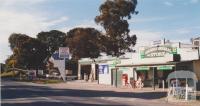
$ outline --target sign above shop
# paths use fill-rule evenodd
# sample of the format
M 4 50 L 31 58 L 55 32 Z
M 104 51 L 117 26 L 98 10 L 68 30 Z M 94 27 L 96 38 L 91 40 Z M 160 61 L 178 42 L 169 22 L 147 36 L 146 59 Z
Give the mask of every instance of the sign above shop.
M 176 47 L 166 46 L 155 46 L 153 47 L 147 48 L 144 50 L 140 51 L 141 58 L 148 58 L 159 57 L 163 57 L 167 54 L 177 54 L 177 48 Z
M 119 70 L 125 71 L 129 71 L 129 68 L 125 67 L 120 67 Z
M 141 67 L 137 67 L 136 70 L 139 71 L 150 70 L 150 67 L 146 66 L 139 66 Z
M 172 70 L 173 68 L 173 66 L 165 65 L 163 66 L 159 66 L 158 65 L 157 70 Z

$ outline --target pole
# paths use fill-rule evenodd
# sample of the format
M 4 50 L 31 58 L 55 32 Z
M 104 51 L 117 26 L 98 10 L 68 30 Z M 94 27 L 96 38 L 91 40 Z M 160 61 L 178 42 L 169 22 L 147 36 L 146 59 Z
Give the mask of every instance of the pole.
M 186 89 L 185 100 L 188 100 L 188 84 L 186 84 Z
M 66 82 L 66 58 L 64 58 L 64 70 L 63 75 L 64 73 L 63 77 L 64 75 L 63 79 L 64 77 L 64 82 Z
M 153 88 L 155 91 L 155 71 L 154 68 L 156 67 L 153 67 Z
M 98 79 L 98 85 L 99 83 L 99 69 L 97 69 Z M 99 68 L 99 65 L 98 66 Z
M 200 60 L 200 48 L 199 50 L 200 45 L 198 48 L 198 54 Z
M 162 80 L 162 84 L 163 90 L 164 92 L 165 86 L 165 82 L 166 81 Z
M 185 96 L 185 100 L 188 100 L 188 88 L 187 77 L 186 80 L 186 89 Z
M 83 79 L 81 77 L 81 65 L 82 64 L 78 63 L 78 80 L 79 80 Z
M 178 82 L 176 74 L 176 66 L 177 64 L 175 62 L 175 73 L 176 81 L 176 86 L 174 87 L 178 87 L 178 83 L 177 82 Z
M 116 76 L 115 79 L 116 77 L 115 82 L 115 87 L 117 87 L 117 68 L 115 69 L 116 71 Z

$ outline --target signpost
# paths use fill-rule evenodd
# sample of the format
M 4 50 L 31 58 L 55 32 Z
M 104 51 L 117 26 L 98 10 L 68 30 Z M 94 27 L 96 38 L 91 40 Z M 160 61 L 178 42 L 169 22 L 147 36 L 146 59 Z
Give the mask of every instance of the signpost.
M 69 48 L 67 47 L 59 47 L 59 58 L 63 58 L 64 59 L 63 62 L 63 66 L 59 68 L 60 73 L 62 78 L 63 78 L 64 81 L 66 81 L 66 77 L 65 73 L 66 75 L 65 70 L 65 62 L 66 58 L 69 58 Z
M 59 47 L 59 58 L 65 58 L 63 59 L 68 58 L 69 58 L 69 48 L 67 47 Z

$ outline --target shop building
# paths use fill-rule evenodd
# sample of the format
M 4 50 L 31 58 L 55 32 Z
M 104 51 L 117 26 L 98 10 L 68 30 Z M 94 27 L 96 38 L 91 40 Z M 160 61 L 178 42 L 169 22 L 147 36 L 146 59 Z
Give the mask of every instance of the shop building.
M 193 39 L 191 44 L 186 44 L 178 42 L 173 42 L 162 40 L 156 41 L 151 44 L 153 45 L 141 47 L 134 53 L 132 53 L 130 57 L 122 58 L 116 59 L 118 58 L 113 57 L 105 58 L 98 58 L 93 61 L 91 59 L 87 61 L 83 59 L 79 61 L 79 67 L 86 63 L 89 62 L 87 65 L 91 65 L 92 63 L 96 63 L 95 73 L 98 78 L 96 76 L 96 80 L 98 80 L 99 84 L 105 84 L 112 85 L 117 87 L 122 86 L 127 84 L 125 83 L 130 83 L 131 80 L 138 80 L 140 77 L 144 83 L 144 87 L 152 86 L 157 87 L 163 86 L 163 80 L 165 83 L 165 87 L 167 87 L 166 79 L 169 74 L 174 71 L 183 70 L 188 70 L 194 72 L 197 76 L 198 80 L 200 80 L 200 74 L 199 43 L 196 42 L 200 40 L 200 38 L 197 38 Z M 80 67 L 79 69 L 79 73 L 81 72 Z M 79 76 L 81 75 L 80 73 Z

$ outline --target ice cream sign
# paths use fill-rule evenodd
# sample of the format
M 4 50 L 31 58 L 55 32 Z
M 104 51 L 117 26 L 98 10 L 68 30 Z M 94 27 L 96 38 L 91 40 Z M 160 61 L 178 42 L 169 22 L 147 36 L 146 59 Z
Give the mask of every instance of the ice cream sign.
M 159 57 L 163 57 L 167 54 L 177 54 L 177 48 L 176 47 L 166 46 L 157 46 L 153 47 L 147 48 L 141 51 L 140 52 L 141 58 L 146 58 Z

